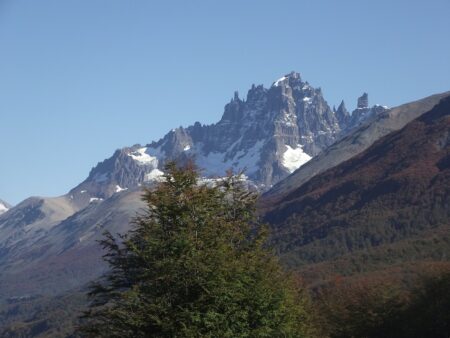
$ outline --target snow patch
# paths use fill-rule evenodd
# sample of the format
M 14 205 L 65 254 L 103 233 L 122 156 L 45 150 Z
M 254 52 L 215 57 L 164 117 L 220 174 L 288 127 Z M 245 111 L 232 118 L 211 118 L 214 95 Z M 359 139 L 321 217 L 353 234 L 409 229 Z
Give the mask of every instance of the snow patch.
M 282 122 L 287 126 L 292 127 L 296 125 L 297 121 L 297 116 L 296 118 L 295 114 L 288 114 L 286 111 L 283 115 L 283 117 Z
M 122 188 L 118 185 L 116 185 L 115 190 L 116 193 L 123 191 L 125 191 L 129 189 L 127 188 Z
M 261 151 L 264 144 L 264 140 L 260 140 L 254 144 L 251 148 L 246 151 L 241 151 L 237 153 L 235 157 L 236 161 L 232 163 L 235 170 L 246 169 L 246 173 L 252 173 L 256 172 L 259 168 L 258 163 L 260 161 Z
M 297 148 L 293 148 L 288 145 L 286 145 L 287 150 L 283 153 L 282 162 L 283 166 L 288 169 L 288 171 L 292 173 L 293 172 L 311 159 L 312 157 L 305 153 L 303 150 L 301 145 L 297 145 Z
M 281 84 L 280 83 L 287 79 L 284 75 L 283 77 L 279 79 L 273 83 L 273 86 L 277 87 Z
M 9 210 L 3 203 L 0 203 L 0 214 L 2 214 Z
M 227 153 L 215 152 L 210 152 L 205 155 L 200 148 L 197 152 L 198 156 L 196 158 L 197 164 L 200 168 L 204 169 L 207 176 L 223 176 L 229 168 L 236 172 L 237 171 L 245 169 L 247 174 L 251 174 L 258 170 L 258 163 L 260 159 L 261 151 L 264 144 L 264 140 L 260 140 L 251 147 L 246 149 L 239 150 L 233 157 L 227 157 Z M 233 144 L 229 149 L 233 149 L 236 144 Z
M 376 104 L 373 106 L 377 107 L 381 107 L 385 109 L 389 109 L 389 107 L 385 105 Z
M 186 145 L 183 149 L 183 151 L 187 151 L 191 149 L 190 145 Z
M 137 149 L 137 150 L 130 153 L 128 155 L 140 165 L 151 165 L 155 167 L 157 167 L 158 163 L 158 159 L 155 157 L 151 156 L 146 152 L 148 148 L 145 147 Z
M 208 175 L 223 175 L 227 169 L 227 163 L 224 161 L 225 153 L 215 152 L 210 152 L 205 155 L 202 151 L 198 151 L 196 160 L 199 167 L 205 170 Z
M 163 177 L 164 173 L 161 170 L 157 169 L 153 169 L 151 172 L 145 175 L 145 181 L 161 181 L 165 178 Z
M 91 199 L 90 197 L 89 203 L 100 201 L 104 201 L 103 200 L 102 198 L 92 197 Z

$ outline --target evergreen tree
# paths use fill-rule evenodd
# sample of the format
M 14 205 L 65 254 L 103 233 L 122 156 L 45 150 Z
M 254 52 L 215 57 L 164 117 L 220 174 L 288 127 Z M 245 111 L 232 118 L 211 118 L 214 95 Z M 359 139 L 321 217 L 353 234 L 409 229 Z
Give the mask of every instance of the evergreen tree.
M 85 324 L 79 330 L 84 336 L 101 337 L 303 337 L 308 335 L 306 300 L 302 290 L 293 278 L 284 273 L 277 260 L 266 247 L 267 230 L 257 222 L 255 215 L 256 194 L 245 189 L 239 176 L 228 175 L 225 179 L 216 182 L 202 183 L 193 164 L 181 169 L 171 162 L 166 168 L 164 179 L 154 190 L 146 190 L 143 198 L 146 204 L 146 211 L 134 219 L 134 229 L 116 240 L 109 232 L 101 243 L 107 252 L 104 257 L 111 269 L 100 281 L 93 285 L 89 294 L 92 300 L 90 308 L 84 315 Z

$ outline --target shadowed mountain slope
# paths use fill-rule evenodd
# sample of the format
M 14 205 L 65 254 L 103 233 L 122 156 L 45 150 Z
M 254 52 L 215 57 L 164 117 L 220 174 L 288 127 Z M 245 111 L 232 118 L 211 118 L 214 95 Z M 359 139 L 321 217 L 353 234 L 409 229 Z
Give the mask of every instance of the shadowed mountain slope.
M 347 160 L 360 153 L 366 149 L 377 140 L 393 131 L 400 129 L 408 123 L 434 107 L 443 98 L 450 96 L 450 92 L 446 92 L 427 97 L 413 102 L 401 105 L 367 119 L 363 124 L 329 147 L 323 152 L 301 167 L 285 179 L 276 184 L 272 189 L 265 193 L 262 203 L 266 208 L 270 208 L 270 205 L 275 205 L 281 198 L 307 181 L 314 176 Z
M 281 198 L 276 206 L 266 214 L 265 219 L 274 227 L 274 241 L 287 263 L 305 270 L 317 268 L 319 262 L 323 268 L 346 274 L 386 267 L 391 264 L 409 261 L 434 260 L 449 260 L 450 251 L 450 97 L 446 97 L 432 109 L 400 130 L 383 137 L 362 153 L 343 163 L 316 176 L 306 183 L 295 188 Z

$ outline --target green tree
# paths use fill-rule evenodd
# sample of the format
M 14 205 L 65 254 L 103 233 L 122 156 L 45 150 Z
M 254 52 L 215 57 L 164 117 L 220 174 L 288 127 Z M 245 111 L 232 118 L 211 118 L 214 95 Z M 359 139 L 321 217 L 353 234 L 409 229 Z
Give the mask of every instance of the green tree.
M 283 271 L 274 255 L 266 247 L 267 230 L 257 222 L 255 215 L 256 194 L 245 189 L 239 176 L 228 175 L 226 179 L 202 183 L 193 164 L 181 169 L 171 162 L 166 168 L 164 179 L 154 190 L 146 190 L 143 198 L 146 204 L 146 211 L 134 219 L 134 229 L 116 240 L 109 232 L 101 243 L 107 252 L 104 257 L 111 269 L 102 280 L 93 285 L 89 295 L 92 300 L 90 308 L 84 315 L 85 323 L 80 330 L 83 335 L 99 337 L 308 337 L 307 301 L 302 289 L 294 279 Z

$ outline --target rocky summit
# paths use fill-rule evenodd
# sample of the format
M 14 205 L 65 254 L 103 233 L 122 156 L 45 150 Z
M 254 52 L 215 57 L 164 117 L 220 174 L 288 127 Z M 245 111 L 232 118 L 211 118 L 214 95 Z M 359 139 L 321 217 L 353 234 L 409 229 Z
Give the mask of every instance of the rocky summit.
M 107 198 L 116 192 L 160 179 L 163 173 L 164 163 L 168 160 L 185 161 L 193 158 L 207 177 L 222 177 L 229 168 L 236 172 L 244 170 L 249 181 L 261 190 L 266 190 L 301 166 L 315 156 L 369 116 L 382 112 L 386 108 L 379 106 L 368 109 L 368 95 L 364 94 L 358 101 L 366 103 L 351 114 L 347 111 L 343 101 L 337 110 L 331 109 L 324 98 L 320 88 L 315 88 L 301 78 L 300 73 L 292 72 L 274 82 L 269 89 L 261 85 L 253 85 L 245 98 L 240 98 L 237 92 L 226 106 L 221 121 L 211 125 L 203 125 L 198 122 L 186 128 L 181 127 L 172 130 L 161 139 L 144 146 L 138 145 L 117 150 L 112 157 L 100 163 L 92 170 L 87 179 L 69 193 L 81 205 Z
M 105 229 L 115 233 L 123 233 L 130 229 L 130 220 L 142 208 L 141 199 L 142 187 L 161 180 L 165 164 L 169 159 L 181 162 L 193 159 L 201 169 L 205 180 L 224 176 L 229 168 L 235 171 L 245 170 L 246 181 L 250 185 L 264 192 L 333 144 L 353 131 L 358 124 L 368 120 L 378 112 L 367 106 L 358 108 L 358 119 L 346 110 L 343 102 L 337 109 L 331 109 L 323 96 L 320 88 L 314 88 L 297 73 L 293 72 L 275 81 L 269 88 L 253 85 L 244 99 L 236 92 L 225 108 L 221 120 L 213 125 L 203 125 L 198 122 L 190 127 L 173 129 L 161 139 L 143 146 L 136 145 L 119 149 L 109 158 L 97 164 L 84 181 L 63 196 L 51 198 L 33 197 L 27 199 L 0 216 L 0 300 L 12 292 L 17 295 L 40 293 L 56 293 L 79 286 L 98 277 L 105 268 L 101 259 L 101 249 L 97 242 Z

